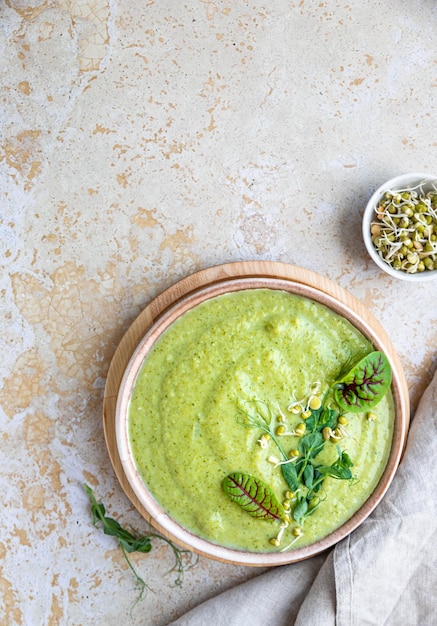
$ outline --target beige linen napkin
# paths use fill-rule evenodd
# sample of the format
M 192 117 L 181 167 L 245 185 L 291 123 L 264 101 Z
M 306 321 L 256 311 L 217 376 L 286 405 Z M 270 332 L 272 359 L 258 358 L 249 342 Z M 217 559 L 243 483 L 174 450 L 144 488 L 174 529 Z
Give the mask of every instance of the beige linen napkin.
M 362 525 L 327 554 L 317 556 L 302 562 L 276 568 L 213 598 L 192 610 L 171 624 L 179 626 L 332 626 L 437 626 L 437 372 L 421 400 L 411 425 L 406 451 L 393 482 L 381 503 Z

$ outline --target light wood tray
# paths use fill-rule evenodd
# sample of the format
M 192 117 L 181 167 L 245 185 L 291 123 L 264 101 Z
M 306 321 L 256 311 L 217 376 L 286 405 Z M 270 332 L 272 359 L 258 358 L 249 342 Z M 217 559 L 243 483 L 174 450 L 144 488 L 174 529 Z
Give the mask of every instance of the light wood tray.
M 149 303 L 127 331 L 114 354 L 108 373 L 103 402 L 103 420 L 105 437 L 109 455 L 117 477 L 125 493 L 144 518 L 167 537 L 174 539 L 149 513 L 138 499 L 125 474 L 118 450 L 116 436 L 116 406 L 122 380 L 133 354 L 147 331 L 163 314 L 180 301 L 193 296 L 197 291 L 220 289 L 220 283 L 242 279 L 272 279 L 290 282 L 291 290 L 309 287 L 319 297 L 315 298 L 348 317 L 350 312 L 350 321 L 382 351 L 388 356 L 393 372 L 392 386 L 396 415 L 396 421 L 392 448 L 386 471 L 377 489 L 378 497 L 369 500 L 351 520 L 344 525 L 343 535 L 352 531 L 374 508 L 387 490 L 401 457 L 405 445 L 409 423 L 409 394 L 401 363 L 385 330 L 361 302 L 335 283 L 311 271 L 287 264 L 265 261 L 243 261 L 216 266 L 195 273 L 183 279 L 164 291 Z M 235 563 L 260 566 L 281 564 L 303 559 L 327 548 L 338 540 L 334 533 L 324 541 L 318 542 L 317 547 L 309 546 L 287 553 L 275 559 L 275 554 L 243 556 L 236 551 L 231 554 L 225 549 L 216 551 L 212 554 L 200 548 L 194 550 L 211 558 Z M 192 549 L 192 545 L 177 538 L 177 543 Z

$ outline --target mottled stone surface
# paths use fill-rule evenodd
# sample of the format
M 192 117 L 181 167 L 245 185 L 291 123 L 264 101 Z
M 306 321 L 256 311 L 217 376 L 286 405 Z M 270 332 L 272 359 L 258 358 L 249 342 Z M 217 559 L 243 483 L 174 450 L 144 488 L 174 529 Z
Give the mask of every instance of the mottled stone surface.
M 1 83 L 0 192 L 0 348 L 1 459 L 0 620 L 3 625 L 117 625 L 121 623 L 163 625 L 197 602 L 260 572 L 201 559 L 179 589 L 165 573 L 172 564 L 171 552 L 158 544 L 150 554 L 132 558 L 154 591 L 128 615 L 135 598 L 134 581 L 115 542 L 93 528 L 83 482 L 90 484 L 114 516 L 143 533 L 148 527 L 123 494 L 115 478 L 104 443 L 101 415 L 103 390 L 110 359 L 125 329 L 154 295 L 190 272 L 213 264 L 244 259 L 266 259 L 294 263 L 325 275 L 361 299 L 383 324 L 403 360 L 414 407 L 435 366 L 437 338 L 436 311 L 437 283 L 409 284 L 390 279 L 370 262 L 360 237 L 360 220 L 367 198 L 382 181 L 408 171 L 437 172 L 436 106 L 437 84 L 436 3 L 432 0 L 400 0 L 395 3 L 328 0 L 223 1 L 4 0 L 0 6 Z

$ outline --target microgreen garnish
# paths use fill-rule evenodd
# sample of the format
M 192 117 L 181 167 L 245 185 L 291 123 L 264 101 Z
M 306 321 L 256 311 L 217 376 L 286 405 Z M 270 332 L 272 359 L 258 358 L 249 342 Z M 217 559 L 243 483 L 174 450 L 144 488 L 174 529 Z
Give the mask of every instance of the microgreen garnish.
M 252 516 L 260 519 L 275 520 L 281 520 L 284 516 L 284 510 L 282 505 L 278 500 L 270 487 L 260 480 L 250 475 L 238 472 L 234 472 L 225 477 L 223 484 L 223 488 L 226 494 L 244 510 Z
M 382 352 L 376 351 L 369 354 L 362 359 L 340 380 L 335 383 L 335 399 L 340 409 L 350 412 L 360 412 L 377 404 L 385 394 L 391 382 L 391 370 L 389 362 L 386 356 Z
M 247 401 L 238 401 L 239 413 L 237 417 L 237 420 L 239 424 L 246 428 L 258 428 L 264 431 L 265 435 L 266 435 L 273 440 L 281 453 L 284 459 L 288 458 L 279 441 L 276 435 L 275 430 L 272 426 L 272 413 L 268 404 L 262 401 L 255 399 L 249 402 Z
M 257 477 L 241 472 L 233 472 L 223 480 L 223 489 L 229 498 L 252 516 L 279 523 L 279 533 L 269 541 L 274 547 L 280 547 L 282 538 L 287 529 L 291 525 L 293 538 L 282 551 L 288 550 L 304 533 L 303 528 L 306 519 L 314 513 L 327 497 L 323 489 L 323 482 L 327 478 L 352 482 L 358 479 L 352 474 L 353 460 L 337 443 L 349 436 L 345 428 L 348 422 L 344 412 L 364 413 L 378 404 L 391 384 L 392 374 L 389 361 L 382 352 L 374 351 L 365 356 L 359 355 L 354 361 L 350 357 L 335 381 L 329 384 L 322 395 L 323 384 L 319 382 L 312 385 L 307 399 L 298 400 L 293 396 L 287 411 L 295 416 L 300 414 L 302 420 L 292 429 L 286 427 L 287 418 L 277 402 L 271 405 L 277 407 L 278 416 L 274 420 L 273 411 L 268 403 L 258 399 L 238 402 L 237 422 L 246 428 L 260 429 L 262 433 L 257 442 L 268 454 L 266 460 L 279 468 L 288 490 L 282 504 L 269 486 Z M 330 466 L 317 460 L 326 445 L 336 445 L 337 458 Z M 296 446 L 287 454 L 280 439 L 291 436 L 299 438 Z M 268 453 L 271 441 L 279 452 L 280 458 Z
M 129 531 L 123 528 L 118 521 L 107 516 L 105 506 L 97 501 L 92 490 L 88 485 L 84 484 L 84 488 L 90 499 L 93 523 L 96 527 L 100 524 L 104 534 L 113 536 L 117 539 L 125 559 L 129 567 L 135 578 L 135 588 L 138 594 L 135 604 L 143 598 L 145 593 L 152 590 L 137 572 L 127 554 L 135 552 L 146 553 L 150 552 L 152 548 L 152 539 L 162 540 L 172 549 L 175 560 L 173 567 L 166 573 L 176 572 L 177 575 L 174 584 L 180 586 L 183 582 L 184 572 L 191 567 L 197 562 L 197 558 L 190 551 L 178 548 L 172 541 L 160 534 L 152 532 L 142 536 L 138 537 Z
M 330 476 L 334 478 L 340 479 L 344 479 L 349 480 L 353 478 L 350 468 L 354 465 L 347 453 L 337 446 L 338 455 L 338 459 L 330 466 L 318 466 L 317 471 L 324 476 Z

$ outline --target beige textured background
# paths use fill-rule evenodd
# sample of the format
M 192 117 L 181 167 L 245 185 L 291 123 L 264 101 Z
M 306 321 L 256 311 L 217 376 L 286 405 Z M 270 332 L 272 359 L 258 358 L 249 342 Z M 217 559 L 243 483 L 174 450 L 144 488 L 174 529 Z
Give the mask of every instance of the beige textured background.
M 117 625 L 121 623 L 163 625 L 206 597 L 260 572 L 203 560 L 187 574 L 181 590 L 164 574 L 172 562 L 169 551 L 158 545 L 149 555 L 133 557 L 141 573 L 155 591 L 128 615 L 135 596 L 132 577 L 115 542 L 93 528 L 82 483 L 87 480 L 113 516 L 143 532 L 148 527 L 126 499 L 115 478 L 104 444 L 101 415 L 102 396 L 109 362 L 124 331 L 152 296 L 194 270 L 231 260 L 266 259 L 294 263 L 328 276 L 362 300 L 386 328 L 404 363 L 414 408 L 435 366 L 437 336 L 436 317 L 437 283 L 408 284 L 395 281 L 378 271 L 368 258 L 360 237 L 360 219 L 368 196 L 382 181 L 405 171 L 437 172 L 436 102 L 437 88 L 437 6 L 433 0 L 351 1 L 321 0 L 223 1 L 195 0 L 0 0 L 1 133 L 0 154 L 0 343 L 1 505 L 0 564 L 0 622 L 5 625 Z

